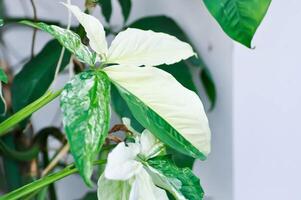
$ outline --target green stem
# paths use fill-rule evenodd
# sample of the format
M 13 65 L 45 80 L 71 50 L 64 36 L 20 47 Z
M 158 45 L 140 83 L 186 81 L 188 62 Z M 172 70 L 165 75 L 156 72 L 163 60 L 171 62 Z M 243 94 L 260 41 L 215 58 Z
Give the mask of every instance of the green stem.
M 50 184 L 59 180 L 65 177 L 78 172 L 77 168 L 73 164 L 58 172 L 40 179 L 31 183 L 28 184 L 22 187 L 7 194 L 0 197 L 0 200 L 16 200 L 28 195 L 49 185 Z M 94 162 L 94 165 L 98 165 L 105 164 L 106 162 L 106 160 L 102 160 Z
M 28 105 L 10 117 L 0 124 L 0 137 L 8 133 L 8 131 L 18 124 L 20 122 L 47 104 L 53 100 L 61 94 L 62 90 L 58 90 L 60 91 L 52 92 L 47 92 L 41 97 L 32 103 Z

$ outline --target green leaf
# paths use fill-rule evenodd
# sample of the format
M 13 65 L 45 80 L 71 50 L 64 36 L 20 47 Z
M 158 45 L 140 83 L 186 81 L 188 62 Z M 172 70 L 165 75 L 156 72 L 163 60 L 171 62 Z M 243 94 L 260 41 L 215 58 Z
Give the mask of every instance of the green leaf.
M 112 106 L 117 115 L 121 118 L 126 117 L 131 119 L 131 124 L 134 129 L 140 132 L 144 129 L 142 125 L 135 119 L 132 113 L 128 107 L 126 102 L 121 96 L 117 88 L 113 85 L 112 84 L 111 91 L 111 96 Z
M 155 184 L 164 189 L 168 191 L 174 196 L 176 200 L 184 199 L 191 200 L 199 200 L 203 199 L 204 193 L 203 189 L 201 187 L 199 178 L 193 174 L 192 170 L 188 168 L 178 168 L 172 160 L 167 156 L 160 157 L 156 157 L 147 161 L 150 173 Z
M 0 81 L 6 84 L 8 83 L 8 78 L 3 69 L 1 67 L 0 70 Z
M 126 22 L 127 21 L 131 11 L 132 4 L 131 0 L 118 0 L 121 7 L 122 13 L 124 18 L 124 22 Z
M 70 146 L 71 152 L 75 160 L 76 165 L 80 172 L 80 173 L 84 180 L 88 185 L 92 185 L 90 178 L 92 174 L 93 166 L 93 162 L 97 156 L 103 144 L 108 133 L 110 117 L 110 110 L 109 106 L 110 96 L 110 83 L 106 74 L 102 72 L 86 71 L 77 75 L 65 86 L 61 96 L 61 107 L 63 114 L 63 122 Z
M 101 200 L 128 200 L 130 195 L 131 186 L 129 182 L 127 181 L 123 181 L 109 180 L 104 177 L 104 175 L 101 175 L 98 181 L 98 199 Z
M 171 74 L 185 87 L 197 93 L 197 90 L 195 84 L 194 84 L 192 75 L 189 69 L 189 67 L 185 61 L 181 61 L 181 62 L 171 65 L 173 66 L 168 65 L 164 65 L 157 67 Z
M 266 13 L 271 2 L 271 0 L 204 0 L 204 2 L 210 12 L 215 18 L 218 22 L 224 31 L 233 39 L 250 48 L 252 39 L 257 29 L 264 17 Z
M 0 113 L 3 115 L 5 115 L 7 107 L 4 96 L 3 97 L 2 86 L 2 82 L 7 84 L 8 82 L 8 78 L 3 69 L 1 67 L 0 69 Z
M 212 77 L 210 71 L 206 68 L 202 68 L 200 72 L 200 78 L 202 82 L 206 93 L 211 103 L 210 111 L 211 110 L 215 107 L 215 105 L 217 97 L 215 85 Z
M 60 44 L 70 51 L 72 53 L 82 62 L 89 64 L 90 66 L 94 66 L 96 60 L 96 56 L 97 56 L 95 52 L 90 51 L 90 49 L 81 42 L 81 38 L 75 33 L 69 30 L 61 28 L 57 26 L 53 25 L 48 25 L 44 23 L 40 22 L 41 23 L 36 23 L 28 21 L 23 21 L 20 23 L 31 26 L 35 28 L 40 29 L 50 34 L 56 39 L 60 42 Z
M 192 44 L 189 39 L 185 33 L 181 28 L 173 19 L 166 16 L 152 16 L 150 17 L 146 17 L 139 19 L 131 24 L 130 23 L 129 27 L 142 29 L 143 30 L 152 30 L 156 32 L 161 32 L 166 33 L 172 35 L 176 37 L 182 41 Z
M 86 195 L 78 200 L 97 200 L 97 193 L 95 192 L 87 192 L 89 193 L 85 194 Z
M 0 19 L 0 27 L 3 26 L 4 22 L 3 19 Z
M 25 65 L 19 73 L 15 76 L 12 87 L 12 106 L 15 113 L 25 106 L 34 101 L 43 95 L 47 90 L 51 84 L 54 78 L 57 65 L 61 52 L 62 48 L 59 43 L 55 40 L 50 40 L 44 47 L 40 53 L 27 63 Z M 69 52 L 65 52 L 62 62 L 61 66 L 60 71 L 66 67 L 69 62 L 71 56 Z
M 20 122 L 29 116 L 36 111 L 50 102 L 58 96 L 60 95 L 61 91 L 56 91 L 58 92 L 48 92 L 46 93 L 41 97 L 35 101 L 23 108 L 19 111 L 4 121 L 0 124 L 0 136 L 2 136 L 6 134 L 6 133 Z
M 109 22 L 110 22 L 110 20 L 112 13 L 112 4 L 111 0 L 102 0 L 98 1 L 98 2 L 101 7 L 102 13 L 105 18 L 106 21 Z

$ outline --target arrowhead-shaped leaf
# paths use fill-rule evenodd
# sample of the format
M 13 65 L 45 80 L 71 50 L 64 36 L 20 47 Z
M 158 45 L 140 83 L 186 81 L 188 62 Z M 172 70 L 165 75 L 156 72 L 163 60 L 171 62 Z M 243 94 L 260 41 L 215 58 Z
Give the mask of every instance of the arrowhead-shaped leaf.
M 178 151 L 195 158 L 205 159 L 210 150 L 210 131 L 207 118 L 200 100 L 198 96 L 193 92 L 185 88 L 173 77 L 168 73 L 154 67 L 139 67 L 117 66 L 105 67 L 105 71 L 116 86 L 127 103 L 134 116 L 138 121 L 141 124 L 164 143 Z
M 201 187 L 199 178 L 193 174 L 192 170 L 188 168 L 178 168 L 172 160 L 167 156 L 161 156 L 163 157 L 158 157 L 148 160 L 147 162 L 149 166 L 149 170 L 152 178 L 156 185 L 168 191 L 173 195 L 176 200 L 202 200 L 204 195 L 204 191 Z
M 93 161 L 95 160 L 108 133 L 110 114 L 109 102 L 110 100 L 110 83 L 107 75 L 102 72 L 86 71 L 88 72 L 83 72 L 77 75 L 65 86 L 61 96 L 61 107 L 63 114 L 63 121 L 68 140 L 70 144 L 71 152 L 75 160 L 76 165 L 79 170 L 81 175 L 87 184 L 91 185 L 90 179 L 93 168 Z
M 233 39 L 250 48 L 252 39 L 257 29 L 264 17 L 266 13 L 271 2 L 271 0 L 204 0 L 204 2 L 210 12 L 215 18 L 218 22 L 224 31 Z

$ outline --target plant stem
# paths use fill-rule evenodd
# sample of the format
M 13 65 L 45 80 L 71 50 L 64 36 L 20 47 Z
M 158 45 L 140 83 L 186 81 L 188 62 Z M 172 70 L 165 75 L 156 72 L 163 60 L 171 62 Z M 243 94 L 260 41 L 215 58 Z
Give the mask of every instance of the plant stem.
M 31 49 L 31 60 L 34 56 L 34 51 L 36 36 L 37 30 L 35 27 L 33 30 L 32 40 Z M 37 10 L 35 5 L 34 0 L 30 0 L 32 7 L 33 10 L 34 22 L 38 21 L 37 20 Z
M 41 97 L 32 103 L 22 109 L 10 117 L 0 124 L 0 137 L 8 133 L 8 131 L 18 124 L 20 122 L 47 104 L 53 100 L 61 94 L 62 90 L 58 90 L 60 91 L 52 92 L 47 92 Z
M 77 168 L 76 168 L 73 163 L 72 165 L 70 165 L 64 169 L 58 172 L 40 179 L 24 186 L 7 194 L 0 197 L 0 200 L 16 200 L 30 194 L 31 193 L 41 189 L 48 185 L 61 179 L 65 177 L 78 172 Z M 105 164 L 106 162 L 106 160 L 99 160 L 101 161 L 96 161 L 95 160 L 94 165 L 98 165 Z

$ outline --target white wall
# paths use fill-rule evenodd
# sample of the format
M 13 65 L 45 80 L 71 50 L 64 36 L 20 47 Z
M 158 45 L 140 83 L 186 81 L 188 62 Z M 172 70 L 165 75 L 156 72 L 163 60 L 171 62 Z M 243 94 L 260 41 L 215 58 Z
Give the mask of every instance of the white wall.
M 301 199 L 300 187 L 301 169 L 300 143 L 301 139 L 300 117 L 301 109 L 301 95 L 300 91 L 301 81 L 300 77 L 301 71 L 300 50 L 301 42 L 300 38 L 301 34 L 300 22 L 301 16 L 300 8 L 301 2 L 297 0 L 278 1 L 274 0 L 267 16 L 256 36 L 253 43 L 255 50 L 249 50 L 237 44 L 234 47 L 234 153 L 235 200 L 265 200 L 269 199 L 278 200 L 288 199 L 293 200 Z

